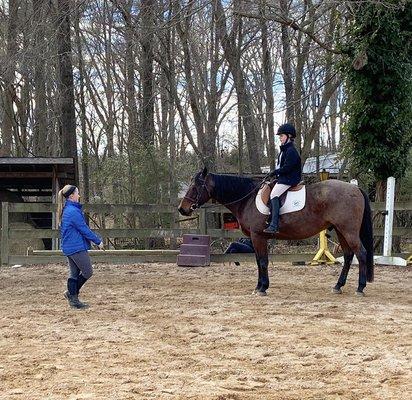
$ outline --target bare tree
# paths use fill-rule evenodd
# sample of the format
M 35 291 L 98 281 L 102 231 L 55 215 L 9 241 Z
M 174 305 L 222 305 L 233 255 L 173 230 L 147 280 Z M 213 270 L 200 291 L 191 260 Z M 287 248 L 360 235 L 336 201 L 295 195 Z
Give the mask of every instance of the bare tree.
M 271 61 L 272 57 L 270 53 L 267 22 L 261 18 L 260 22 L 261 26 L 262 56 L 263 71 L 265 90 L 266 108 L 266 112 L 268 144 L 268 156 L 271 169 L 275 168 L 276 158 L 276 154 L 274 137 L 275 133 L 274 124 L 274 107 L 273 84 L 273 70 Z M 264 14 L 265 9 L 263 3 L 261 6 L 261 13 Z
M 216 32 L 224 51 L 225 57 L 228 63 L 234 82 L 238 99 L 239 116 L 242 120 L 248 150 L 250 170 L 255 173 L 260 173 L 260 165 L 259 150 L 256 135 L 257 129 L 252 107 L 250 95 L 246 86 L 245 79 L 242 70 L 240 52 L 235 40 L 239 22 L 239 17 L 235 15 L 232 29 L 230 34 L 227 29 L 227 21 L 221 0 L 217 0 L 214 4 L 214 15 L 216 22 Z M 240 7 L 239 0 L 235 0 L 235 6 Z

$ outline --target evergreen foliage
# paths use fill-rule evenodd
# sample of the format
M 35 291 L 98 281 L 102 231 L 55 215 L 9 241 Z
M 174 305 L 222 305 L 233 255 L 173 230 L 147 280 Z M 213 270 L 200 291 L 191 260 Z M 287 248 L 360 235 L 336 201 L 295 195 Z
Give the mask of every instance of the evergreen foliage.
M 387 1 L 382 3 L 374 2 L 361 2 L 354 5 L 354 17 L 349 31 L 350 35 L 348 44 L 350 57 L 346 60 L 345 71 L 348 96 L 347 112 L 349 117 L 345 129 L 347 134 L 346 145 L 352 156 L 354 165 L 359 173 L 370 171 L 378 181 L 391 176 L 398 178 L 404 176 L 407 167 L 408 151 L 411 145 L 412 133 L 412 49 L 411 45 L 412 33 L 412 10 L 411 3 L 407 1 Z

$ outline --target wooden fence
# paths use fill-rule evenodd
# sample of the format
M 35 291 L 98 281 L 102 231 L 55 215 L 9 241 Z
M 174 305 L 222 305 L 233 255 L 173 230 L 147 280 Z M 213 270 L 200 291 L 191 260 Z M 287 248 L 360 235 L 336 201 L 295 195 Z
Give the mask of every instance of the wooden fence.
M 57 206 L 47 203 L 11 203 L 3 202 L 2 207 L 1 254 L 1 264 L 5 265 L 24 264 L 39 264 L 61 262 L 65 261 L 60 251 L 36 251 L 25 254 L 10 254 L 10 244 L 12 240 L 33 239 L 44 239 L 48 238 L 55 239 L 59 238 L 59 231 L 55 229 L 22 229 L 11 227 L 9 223 L 11 213 L 35 213 L 54 212 Z M 155 238 L 159 237 L 166 238 L 181 238 L 185 233 L 200 234 L 207 234 L 214 238 L 221 238 L 234 239 L 242 236 L 241 230 L 227 230 L 223 228 L 223 213 L 230 212 L 222 206 L 202 208 L 198 210 L 197 227 L 193 228 L 178 228 L 174 227 L 162 228 L 131 228 L 94 229 L 95 232 L 103 238 Z M 177 250 L 110 250 L 105 252 L 92 251 L 94 262 L 119 263 L 152 262 L 176 262 Z M 176 207 L 169 205 L 138 204 L 134 205 L 90 204 L 84 204 L 84 212 L 91 213 L 117 215 L 125 213 L 132 214 L 150 213 L 169 214 L 180 222 Z M 314 254 L 275 254 L 276 261 L 309 261 Z M 255 255 L 234 255 L 212 254 L 212 261 L 221 262 L 241 259 L 244 260 L 253 260 Z M 220 215 L 222 229 L 208 227 L 207 221 L 209 213 L 216 213 Z M 393 231 L 393 236 L 411 237 L 411 228 L 396 227 Z M 412 200 L 404 202 L 395 203 L 395 210 L 412 210 Z M 385 203 L 371 203 L 374 211 L 385 211 Z M 375 229 L 375 236 L 383 236 L 383 229 Z

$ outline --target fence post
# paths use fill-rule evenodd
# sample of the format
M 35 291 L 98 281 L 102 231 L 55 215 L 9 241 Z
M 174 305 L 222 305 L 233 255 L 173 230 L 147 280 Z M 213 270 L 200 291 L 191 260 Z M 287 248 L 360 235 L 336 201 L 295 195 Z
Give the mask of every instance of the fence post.
M 3 202 L 2 205 L 2 219 L 1 242 L 1 264 L 4 265 L 8 265 L 9 263 L 9 203 L 7 202 Z
M 205 235 L 207 234 L 207 228 L 206 213 L 206 209 L 202 208 L 200 208 L 199 213 L 199 228 L 200 234 Z
M 394 209 L 395 185 L 395 177 L 388 177 L 387 180 L 386 206 L 386 210 L 384 231 L 384 235 L 383 256 L 391 257 L 392 245 L 393 221 Z
M 403 266 L 407 266 L 407 261 L 399 257 L 391 256 L 392 246 L 393 221 L 394 209 L 395 187 L 395 177 L 388 177 L 387 180 L 386 205 L 385 221 L 384 234 L 384 240 L 383 255 L 380 257 L 375 257 L 375 263 L 378 264 L 390 265 Z

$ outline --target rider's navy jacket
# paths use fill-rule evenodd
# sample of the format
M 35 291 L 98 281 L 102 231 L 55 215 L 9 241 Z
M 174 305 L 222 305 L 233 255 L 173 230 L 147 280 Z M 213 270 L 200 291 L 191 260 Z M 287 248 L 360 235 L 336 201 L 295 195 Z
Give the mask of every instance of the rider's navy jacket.
M 61 247 L 64 255 L 68 256 L 78 252 L 90 250 L 90 241 L 92 241 L 98 246 L 101 242 L 101 238 L 91 231 L 86 222 L 82 210 L 82 204 L 67 199 L 62 214 L 61 226 L 60 224 L 61 242 Z
M 278 157 L 278 161 L 279 167 L 273 171 L 274 175 L 278 176 L 278 180 L 277 183 L 289 185 L 293 186 L 298 184 L 302 180 L 301 169 L 301 159 L 299 154 L 295 147 L 293 142 L 291 141 L 287 143 L 280 146 L 281 151 Z

